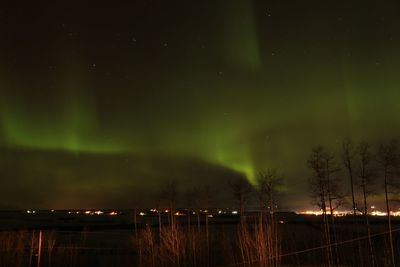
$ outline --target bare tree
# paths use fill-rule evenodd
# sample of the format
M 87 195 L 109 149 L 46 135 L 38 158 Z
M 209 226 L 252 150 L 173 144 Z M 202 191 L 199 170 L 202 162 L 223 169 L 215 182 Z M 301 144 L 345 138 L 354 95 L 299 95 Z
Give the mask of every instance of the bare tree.
M 351 199 L 351 203 L 353 214 L 353 226 L 358 230 L 358 225 L 357 215 L 358 209 L 356 200 L 355 183 L 356 183 L 355 178 L 355 157 L 357 152 L 354 143 L 349 139 L 345 139 L 342 144 L 342 161 L 345 168 L 347 172 L 349 178 L 350 188 Z M 360 260 L 363 261 L 364 257 L 362 252 L 361 243 L 359 240 L 357 248 Z M 354 230 L 353 237 L 356 238 L 358 237 L 358 232 Z
M 235 201 L 239 208 L 241 225 L 243 226 L 245 219 L 245 207 L 249 199 L 250 195 L 253 191 L 252 187 L 247 180 L 247 179 L 241 177 L 230 181 L 230 186 L 232 190 Z
M 391 195 L 395 194 L 399 187 L 398 183 L 394 180 L 399 166 L 398 147 L 396 142 L 394 141 L 387 144 L 381 144 L 378 151 L 377 160 L 380 166 L 381 170 L 383 174 L 385 197 L 385 201 L 386 207 L 388 228 L 389 236 L 391 259 L 392 266 L 395 266 L 395 258 L 393 240 L 391 220 L 390 209 L 390 201 Z
M 373 246 L 371 238 L 371 231 L 368 214 L 368 196 L 373 193 L 372 185 L 373 187 L 373 180 L 372 180 L 374 173 L 371 165 L 372 163 L 372 156 L 370 150 L 370 144 L 366 142 L 362 142 L 358 144 L 356 151 L 357 161 L 356 175 L 357 175 L 362 192 L 363 200 L 363 212 L 365 220 L 367 230 L 368 242 L 370 254 L 370 265 L 375 267 L 375 260 Z
M 169 215 L 168 217 L 171 228 L 172 229 L 176 226 L 175 217 L 175 213 L 177 198 L 178 193 L 177 188 L 177 184 L 175 180 L 170 180 L 172 181 L 167 181 L 163 186 L 159 194 L 161 199 L 167 207 Z
M 355 200 L 354 181 L 353 165 L 354 155 L 355 152 L 353 143 L 348 139 L 343 142 L 342 147 L 342 157 L 343 163 L 345 167 L 347 170 L 349 176 L 351 193 L 352 205 L 353 215 L 355 219 L 357 215 L 357 205 Z
M 274 259 L 276 260 L 280 259 L 278 254 L 279 250 L 278 231 L 274 216 L 275 208 L 277 205 L 277 200 L 279 193 L 279 189 L 283 183 L 282 177 L 277 175 L 277 169 L 268 169 L 265 171 L 259 173 L 258 182 L 258 187 L 257 187 L 259 199 L 260 207 L 260 216 L 259 229 L 260 233 L 264 233 L 264 229 L 263 224 L 264 224 L 265 208 L 267 206 L 269 221 L 269 231 L 271 242 L 269 247 L 269 255 L 274 255 Z M 272 261 L 274 267 L 279 263 L 277 261 Z
M 188 230 L 190 233 L 191 229 L 191 224 L 192 224 L 191 220 L 191 216 L 193 211 L 197 214 L 197 210 L 199 209 L 199 189 L 196 187 L 191 188 L 187 189 L 186 193 L 187 211 L 187 216 Z M 200 219 L 198 219 L 198 226 L 200 229 Z
M 259 200 L 260 210 L 263 216 L 265 211 L 267 207 L 267 209 L 272 218 L 276 207 L 277 207 L 277 198 L 279 194 L 279 188 L 283 185 L 282 177 L 278 176 L 276 169 L 268 169 L 260 172 L 257 180 L 258 184 L 257 188 Z
M 335 156 L 331 153 L 323 153 L 323 159 L 325 163 L 325 175 L 326 185 L 328 200 L 330 215 L 330 219 L 333 232 L 336 265 L 340 264 L 339 263 L 339 255 L 337 245 L 337 233 L 336 229 L 334 212 L 338 207 L 342 205 L 343 201 L 343 196 L 340 192 L 340 181 L 339 177 L 336 173 L 340 170 L 335 161 Z
M 199 234 L 201 230 L 201 225 L 200 212 L 202 204 L 201 202 L 202 200 L 201 192 L 201 188 L 197 187 L 192 187 L 194 188 L 188 189 L 186 196 L 188 204 L 188 212 L 189 214 L 192 210 L 196 216 L 196 222 Z M 190 225 L 190 218 L 188 218 L 188 222 Z
M 322 146 L 318 146 L 313 149 L 308 161 L 308 165 L 313 171 L 313 176 L 310 180 L 311 192 L 311 196 L 315 204 L 322 210 L 325 240 L 327 247 L 327 254 L 328 266 L 332 265 L 333 260 L 333 256 L 331 248 L 331 240 L 330 233 L 331 235 L 330 223 L 332 228 L 335 246 L 335 254 L 336 264 L 338 264 L 339 260 L 336 246 L 337 240 L 334 218 L 334 211 L 343 203 L 343 196 L 340 192 L 340 180 L 336 174 L 339 170 L 335 161 L 334 155 L 326 152 Z M 330 222 L 329 224 L 327 213 L 328 209 L 330 214 Z
M 319 146 L 312 149 L 312 152 L 307 162 L 308 163 L 308 167 L 312 169 L 313 173 L 313 177 L 309 180 L 311 189 L 311 195 L 313 203 L 319 207 L 324 214 L 326 214 L 326 192 L 325 173 L 325 169 L 324 165 L 323 156 L 324 150 L 322 146 Z

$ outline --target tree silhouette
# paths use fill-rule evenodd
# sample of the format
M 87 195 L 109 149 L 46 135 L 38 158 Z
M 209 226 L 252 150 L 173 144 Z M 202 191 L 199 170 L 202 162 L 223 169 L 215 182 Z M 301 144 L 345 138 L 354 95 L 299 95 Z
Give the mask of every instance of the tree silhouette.
M 349 176 L 351 195 L 352 205 L 352 209 L 354 218 L 356 217 L 357 213 L 357 205 L 355 200 L 354 179 L 354 172 L 353 168 L 354 168 L 353 164 L 355 151 L 353 143 L 348 139 L 342 143 L 342 160 L 344 165 L 347 170 Z
M 229 184 L 232 190 L 233 196 L 235 201 L 239 208 L 241 225 L 243 225 L 245 220 L 245 208 L 250 196 L 253 191 L 253 189 L 249 182 L 245 178 L 241 177 L 230 181 Z
M 380 166 L 381 170 L 383 174 L 383 180 L 385 195 L 385 203 L 386 207 L 388 228 L 389 236 L 389 243 L 391 255 L 391 260 L 392 266 L 395 266 L 395 258 L 393 240 L 391 220 L 390 207 L 390 199 L 391 195 L 395 195 L 398 190 L 399 186 L 398 182 L 394 179 L 396 175 L 399 166 L 398 147 L 397 143 L 394 141 L 389 142 L 391 143 L 385 144 L 381 144 L 378 151 L 377 160 Z
M 313 203 L 317 205 L 322 210 L 325 240 L 327 247 L 327 258 L 329 267 L 333 262 L 333 256 L 331 248 L 331 230 L 330 224 L 332 227 L 333 235 L 335 246 L 335 255 L 336 265 L 339 261 L 337 249 L 337 240 L 335 223 L 334 218 L 334 211 L 343 203 L 343 196 L 340 192 L 340 181 L 337 175 L 339 169 L 336 163 L 334 155 L 325 151 L 324 147 L 318 146 L 313 148 L 310 156 L 308 160 L 308 167 L 313 170 L 313 176 L 310 180 L 311 196 Z M 327 214 L 329 208 L 330 217 L 330 223 L 329 223 Z
M 368 241 L 370 256 L 370 260 L 371 266 L 375 266 L 375 260 L 373 246 L 371 238 L 371 231 L 368 214 L 368 196 L 373 193 L 373 180 L 372 180 L 374 173 L 372 167 L 372 155 L 370 151 L 370 144 L 366 142 L 362 142 L 358 144 L 356 151 L 357 166 L 356 170 L 356 174 L 358 178 L 358 181 L 362 191 L 363 203 L 363 209 L 362 211 L 364 215 L 367 231 Z

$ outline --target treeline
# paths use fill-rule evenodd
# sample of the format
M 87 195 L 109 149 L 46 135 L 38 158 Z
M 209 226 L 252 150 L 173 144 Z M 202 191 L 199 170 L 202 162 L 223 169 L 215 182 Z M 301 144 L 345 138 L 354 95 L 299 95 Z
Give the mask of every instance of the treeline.
M 359 256 L 358 262 L 364 266 L 378 266 L 383 260 L 376 257 L 382 257 L 382 247 L 374 247 L 373 235 L 375 234 L 371 226 L 371 199 L 374 195 L 385 203 L 387 232 L 385 242 L 384 261 L 391 266 L 395 266 L 398 254 L 395 250 L 397 246 L 393 237 L 391 208 L 394 201 L 398 201 L 400 193 L 400 185 L 398 177 L 400 165 L 400 150 L 396 141 L 375 145 L 365 141 L 357 142 L 346 140 L 341 143 L 341 148 L 334 151 L 320 145 L 313 147 L 306 162 L 311 174 L 309 181 L 310 197 L 312 204 L 319 208 L 321 212 L 321 244 L 325 250 L 323 262 L 328 266 L 338 266 L 344 262 L 343 248 L 339 249 L 340 242 L 346 241 L 342 238 L 345 230 L 343 225 L 338 225 L 338 217 L 334 216 L 338 209 L 350 209 L 353 219 L 350 229 L 354 230 L 352 235 L 346 238 L 367 240 L 367 246 L 358 242 L 353 242 L 354 254 Z M 240 251 L 234 262 L 267 264 L 265 266 L 274 266 L 280 263 L 281 241 L 275 217 L 275 213 L 283 184 L 282 176 L 274 168 L 258 172 L 256 185 L 250 185 L 246 178 L 232 179 L 227 186 L 230 190 L 240 217 L 237 239 L 232 243 L 237 246 L 235 251 Z M 186 236 L 189 241 L 188 233 L 204 237 L 204 248 L 200 251 L 207 252 L 200 258 L 209 263 L 214 262 L 210 253 L 216 246 L 210 241 L 209 218 L 209 211 L 214 205 L 214 197 L 217 193 L 209 186 L 191 188 L 186 192 L 187 226 L 184 230 L 186 234 L 178 234 L 174 237 Z M 151 243 L 161 245 L 162 236 L 166 234 L 166 230 L 173 234 L 179 228 L 183 231 L 182 227 L 176 223 L 175 209 L 178 196 L 177 184 L 169 181 L 157 195 L 159 210 L 169 209 L 169 218 L 167 222 L 161 222 L 161 213 L 159 213 L 158 231 L 159 241 Z M 248 213 L 246 209 L 250 204 L 254 207 L 255 200 L 257 205 L 258 217 L 254 218 L 254 213 Z M 263 244 L 268 244 L 269 250 L 262 249 Z M 193 256 L 201 252 L 192 251 Z M 173 263 L 177 265 L 178 257 Z
M 340 206 L 350 206 L 354 220 L 354 227 L 362 227 L 357 217 L 363 216 L 364 220 L 365 233 L 368 239 L 368 266 L 376 266 L 376 260 L 374 250 L 374 244 L 371 236 L 370 211 L 370 199 L 372 195 L 383 196 L 387 219 L 387 227 L 388 237 L 387 244 L 388 258 L 391 266 L 395 266 L 396 260 L 395 246 L 393 236 L 391 213 L 391 208 L 393 201 L 398 201 L 400 190 L 399 176 L 400 154 L 398 143 L 393 141 L 375 146 L 365 141 L 356 143 L 346 139 L 342 144 L 341 152 L 336 154 L 320 145 L 313 148 L 307 163 L 313 174 L 309 182 L 312 202 L 322 211 L 323 235 L 326 248 L 326 259 L 329 266 L 338 265 L 340 260 L 338 255 L 336 226 L 334 213 Z

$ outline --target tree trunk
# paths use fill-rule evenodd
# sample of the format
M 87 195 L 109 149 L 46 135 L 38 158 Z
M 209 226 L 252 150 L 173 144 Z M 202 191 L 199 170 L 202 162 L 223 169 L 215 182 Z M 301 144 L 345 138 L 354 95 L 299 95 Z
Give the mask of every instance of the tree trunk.
M 329 225 L 326 212 L 326 208 L 325 193 L 325 189 L 323 184 L 321 180 L 320 182 L 320 190 L 321 196 L 320 194 L 321 202 L 321 207 L 323 214 L 324 236 L 325 234 L 325 243 L 327 246 L 327 252 L 326 250 L 327 256 L 328 267 L 332 266 L 331 265 L 332 259 L 331 243 L 330 236 L 330 232 Z
M 388 189 L 388 172 L 387 167 L 385 167 L 384 174 L 384 181 L 385 197 L 385 201 L 387 214 L 388 230 L 389 234 L 389 238 L 391 257 L 392 266 L 395 267 L 395 257 L 393 243 L 392 227 L 391 222 L 390 208 L 389 204 Z
M 370 258 L 370 266 L 375 266 L 375 260 L 373 246 L 371 236 L 371 232 L 368 215 L 367 195 L 366 192 L 365 183 L 362 184 L 362 185 L 364 204 L 364 213 L 367 231 L 368 241 L 369 248 L 371 260 Z
M 339 263 L 339 258 L 337 244 L 337 240 L 336 229 L 333 212 L 334 212 L 332 201 L 333 200 L 332 197 L 330 176 L 329 171 L 329 163 L 327 159 L 326 163 L 327 173 L 327 189 L 329 208 L 330 214 L 330 218 L 333 234 L 334 243 L 335 251 L 335 264 L 333 265 L 337 266 Z
M 138 238 L 138 234 L 137 221 L 137 210 L 135 207 L 134 212 L 134 226 L 136 240 Z

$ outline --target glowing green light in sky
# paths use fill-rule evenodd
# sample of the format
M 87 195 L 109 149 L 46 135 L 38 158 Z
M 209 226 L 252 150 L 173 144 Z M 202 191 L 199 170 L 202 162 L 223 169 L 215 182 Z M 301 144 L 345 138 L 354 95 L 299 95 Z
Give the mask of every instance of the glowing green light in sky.
M 91 101 L 94 99 L 84 95 L 83 91 L 79 94 L 70 89 L 64 97 L 64 102 L 58 104 L 64 106 L 54 110 L 49 109 L 47 113 L 38 112 L 28 105 L 23 105 L 22 99 L 7 98 L 7 101 L 3 99 L 0 107 L 1 125 L 3 141 L 7 146 L 44 150 L 63 150 L 73 152 L 113 153 L 124 151 L 124 146 L 118 143 L 110 143 L 102 137 L 100 132 L 97 132 L 96 115 L 95 110 Z
M 305 162 L 311 146 L 317 144 L 338 145 L 343 138 L 352 135 L 359 139 L 382 140 L 399 134 L 400 104 L 398 65 L 399 59 L 396 43 L 386 46 L 370 32 L 366 34 L 358 31 L 362 23 L 349 17 L 340 23 L 317 8 L 318 12 L 298 12 L 277 1 L 272 17 L 265 17 L 269 4 L 244 0 L 234 0 L 229 2 L 223 0 L 207 28 L 197 17 L 185 16 L 186 26 L 174 17 L 165 21 L 154 18 L 155 23 L 136 23 L 130 12 L 122 21 L 111 20 L 103 30 L 95 20 L 88 21 L 87 27 L 76 27 L 74 19 L 65 24 L 65 33 L 57 32 L 47 36 L 46 32 L 52 32 L 54 28 L 42 30 L 44 39 L 34 47 L 46 46 L 40 56 L 48 60 L 42 64 L 30 50 L 24 51 L 15 50 L 13 56 L 0 62 L 0 110 L 0 146 L 8 148 L 20 148 L 30 150 L 61 150 L 73 154 L 93 153 L 177 157 L 187 156 L 243 173 L 254 185 L 258 171 L 276 167 L 283 172 L 294 170 L 292 181 L 304 184 L 307 172 Z M 276 47 L 280 52 L 271 57 L 271 47 Z M 341 26 L 344 22 L 348 23 L 348 33 Z M 210 9 L 215 10 L 215 1 L 210 1 Z M 138 16 L 138 20 L 146 21 L 144 17 Z M 16 34 L 10 29 L 10 38 Z M 30 67 L 24 68 L 25 59 Z M 382 32 L 379 36 L 391 36 Z M 390 28 L 382 26 L 385 31 Z

